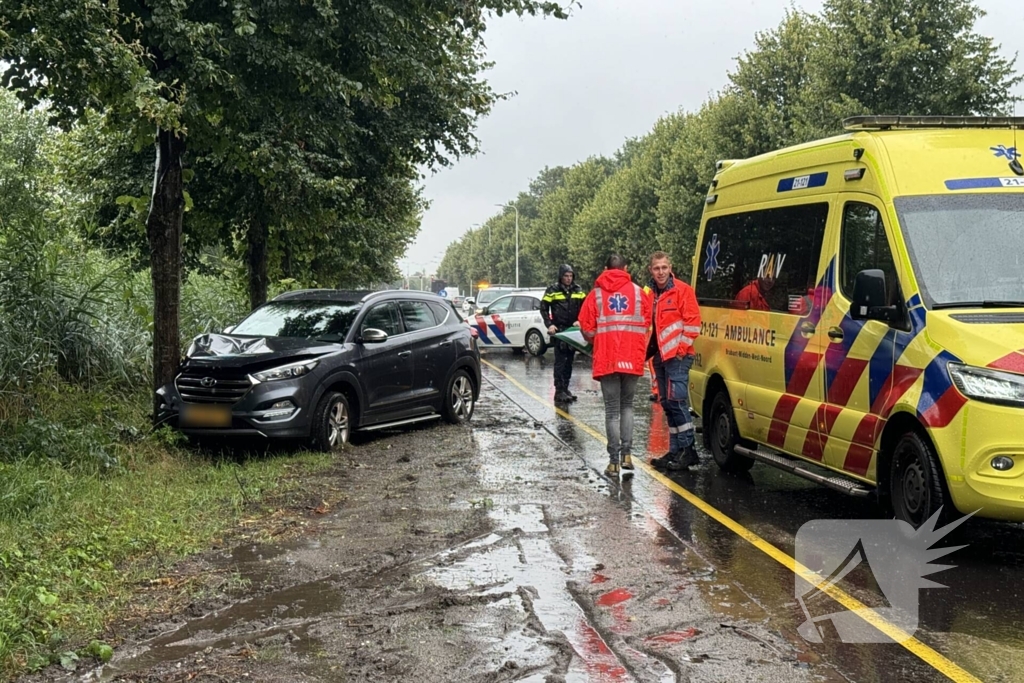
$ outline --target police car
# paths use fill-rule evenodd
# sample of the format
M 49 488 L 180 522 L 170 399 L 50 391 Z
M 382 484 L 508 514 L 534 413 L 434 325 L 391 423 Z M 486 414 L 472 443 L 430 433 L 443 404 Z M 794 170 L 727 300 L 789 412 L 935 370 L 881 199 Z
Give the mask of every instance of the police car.
M 484 309 L 499 298 L 515 291 L 517 288 L 512 285 L 499 285 L 489 286 L 478 291 L 473 303 L 473 309 L 469 312 L 477 315 L 482 314 Z
M 544 354 L 551 342 L 540 312 L 541 299 L 544 293 L 544 289 L 519 289 L 507 292 L 490 302 L 478 314 L 468 316 L 465 321 L 476 333 L 479 344 L 485 347 L 500 347 L 516 349 L 526 349 L 532 356 L 540 356 Z

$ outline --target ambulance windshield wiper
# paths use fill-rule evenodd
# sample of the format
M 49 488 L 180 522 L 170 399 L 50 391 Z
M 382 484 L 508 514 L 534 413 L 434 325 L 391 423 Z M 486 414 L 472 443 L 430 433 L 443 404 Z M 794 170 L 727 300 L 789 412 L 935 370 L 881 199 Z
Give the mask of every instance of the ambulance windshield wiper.
M 981 301 L 972 301 L 950 302 L 938 303 L 932 306 L 933 310 L 952 308 L 1024 308 L 1024 301 L 1002 300 L 985 300 Z

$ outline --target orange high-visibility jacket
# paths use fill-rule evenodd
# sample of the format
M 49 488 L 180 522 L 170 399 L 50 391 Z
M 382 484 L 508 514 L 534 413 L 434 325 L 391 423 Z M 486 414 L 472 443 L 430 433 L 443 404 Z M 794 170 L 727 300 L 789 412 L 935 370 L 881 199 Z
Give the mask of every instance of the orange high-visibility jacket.
M 694 291 L 688 284 L 677 279 L 673 275 L 667 284 L 667 288 L 659 296 L 653 281 L 647 288 L 654 296 L 654 330 L 661 359 L 666 361 L 676 357 L 694 354 L 693 344 L 701 331 L 701 320 L 699 307 Z
M 640 375 L 644 374 L 644 365 L 651 324 L 651 297 L 634 283 L 626 271 L 614 269 L 604 271 L 596 280 L 594 289 L 586 296 L 579 317 L 580 329 L 593 344 L 592 374 L 595 379 L 614 373 Z

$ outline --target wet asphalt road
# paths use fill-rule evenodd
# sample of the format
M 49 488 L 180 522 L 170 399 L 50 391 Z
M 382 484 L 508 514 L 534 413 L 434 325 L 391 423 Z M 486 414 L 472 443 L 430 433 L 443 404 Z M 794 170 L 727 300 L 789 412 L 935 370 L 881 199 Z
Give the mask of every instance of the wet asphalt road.
M 929 577 L 949 588 L 921 590 L 919 640 L 982 681 L 1024 681 L 1024 615 L 1019 584 L 1024 561 L 1024 527 L 1016 525 L 971 520 L 954 541 L 968 546 L 943 560 L 956 567 Z M 722 473 L 704 452 L 701 466 L 693 472 L 674 474 L 674 481 L 786 553 L 793 555 L 796 532 L 810 520 L 882 519 L 882 513 L 871 501 L 850 498 L 759 463 L 745 476 Z M 640 470 L 630 489 L 636 503 L 661 517 L 678 538 L 749 592 L 767 611 L 784 620 L 791 618 L 793 629 L 805 619 L 794 598 L 794 574 Z M 552 405 L 552 353 L 536 358 L 503 350 L 486 350 L 483 357 L 502 373 L 485 366 L 485 391 L 500 391 L 586 459 L 593 468 L 602 470 L 606 457 L 603 444 L 579 424 L 559 416 Z M 852 681 L 945 681 L 947 677 L 898 644 L 843 644 L 835 637 L 811 648 Z M 666 452 L 668 443 L 667 427 L 660 407 L 648 401 L 649 385 L 645 377 L 638 388 L 634 454 L 645 458 Z M 589 359 L 578 355 L 571 389 L 581 398 L 566 410 L 580 423 L 601 434 L 605 430 L 599 385 L 590 378 Z M 868 605 L 877 606 L 885 604 L 872 580 L 851 573 L 841 587 Z M 539 401 L 515 385 L 516 381 L 543 400 Z M 722 619 L 729 618 L 728 608 L 723 607 Z

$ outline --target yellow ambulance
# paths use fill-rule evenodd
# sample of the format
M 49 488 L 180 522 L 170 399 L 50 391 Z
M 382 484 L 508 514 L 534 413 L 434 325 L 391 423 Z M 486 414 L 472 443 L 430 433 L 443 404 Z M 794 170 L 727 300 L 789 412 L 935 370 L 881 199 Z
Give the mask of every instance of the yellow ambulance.
M 942 508 L 944 517 L 973 512 L 985 517 L 1024 521 L 1024 175 L 1016 138 L 1024 118 L 863 116 L 844 121 L 846 134 L 742 160 L 720 162 L 707 199 L 694 259 L 692 281 L 704 319 L 691 378 L 691 400 L 704 421 L 704 439 L 720 468 L 747 471 L 757 459 L 854 496 L 875 495 L 899 517 L 917 527 Z

